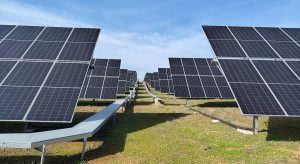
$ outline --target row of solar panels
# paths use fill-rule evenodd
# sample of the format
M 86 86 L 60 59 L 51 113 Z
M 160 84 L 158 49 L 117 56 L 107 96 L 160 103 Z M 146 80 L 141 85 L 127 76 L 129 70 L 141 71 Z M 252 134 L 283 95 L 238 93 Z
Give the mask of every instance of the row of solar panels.
M 174 86 L 175 96 L 185 98 L 194 97 L 196 98 L 217 96 L 217 90 L 215 86 L 217 86 L 220 96 L 229 98 L 233 96 L 237 101 L 239 107 L 244 115 L 260 115 L 283 116 L 300 116 L 300 28 L 255 27 L 213 26 L 203 26 L 204 31 L 214 52 L 215 58 L 215 66 L 210 65 L 212 59 L 187 59 L 183 58 L 179 59 L 170 58 L 171 75 Z M 149 74 L 144 79 L 151 83 L 151 79 Z
M 100 64 L 101 60 L 91 60 L 100 30 L 95 28 L 68 28 L 56 27 L 34 26 L 0 25 L 0 121 L 7 121 L 44 122 L 71 122 L 73 117 L 75 108 L 80 94 L 89 94 L 89 87 L 102 82 L 94 79 L 94 77 L 101 76 L 102 69 L 97 68 L 107 66 Z M 119 73 L 119 64 L 115 61 L 107 62 L 112 68 L 105 70 L 105 75 L 103 81 L 105 87 L 102 95 L 113 95 L 105 88 L 113 86 L 110 83 L 118 85 L 118 80 L 111 78 L 106 78 Z M 136 80 L 136 72 L 133 74 L 128 85 Z M 90 70 L 91 64 L 96 65 L 93 70 Z M 90 82 L 90 85 L 84 84 L 84 81 Z M 112 87 L 117 89 L 117 86 Z
M 170 93 L 168 94 L 174 93 L 174 89 L 173 82 L 171 76 L 170 68 L 158 68 L 158 72 L 150 73 L 146 73 L 144 80 L 146 82 L 153 88 L 157 91 L 164 93 Z
M 135 83 L 137 76 L 137 72 L 125 69 L 120 69 L 121 60 L 117 59 L 92 59 L 90 69 L 87 74 L 87 78 L 85 79 L 83 87 L 79 98 L 105 99 L 113 99 L 117 98 L 117 94 L 124 94 L 129 92 L 131 86 Z
M 170 68 L 160 69 L 159 67 L 159 72 L 150 73 L 146 73 L 145 77 L 145 81 L 149 83 L 151 87 L 155 88 L 155 90 L 164 93 L 175 93 L 176 98 L 234 98 L 227 83 L 225 78 L 217 66 L 211 64 L 212 59 L 198 58 L 169 58 Z M 169 92 L 164 92 L 164 87 L 168 86 Z M 169 81 L 165 81 L 166 78 Z M 173 92 L 171 92 L 171 87 L 172 89 Z

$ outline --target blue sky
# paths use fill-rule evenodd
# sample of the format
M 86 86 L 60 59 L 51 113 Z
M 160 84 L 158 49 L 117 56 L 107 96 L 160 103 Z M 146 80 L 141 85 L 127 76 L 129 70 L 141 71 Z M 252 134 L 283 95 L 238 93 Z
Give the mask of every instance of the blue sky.
M 143 78 L 145 72 L 156 72 L 158 67 L 169 67 L 168 61 L 168 57 L 212 57 L 211 49 L 200 26 L 203 25 L 232 25 L 255 26 L 273 26 L 296 27 L 300 26 L 300 0 L 272 0 L 267 1 L 259 0 L 208 0 L 204 1 L 198 0 L 112 0 L 103 1 L 63 0 L 25 0 L 19 1 L 1 0 L 0 5 L 0 24 L 9 24 L 45 25 L 54 26 L 98 27 L 102 29 L 94 56 L 98 58 L 111 58 L 122 59 L 122 68 L 137 70 L 140 78 Z

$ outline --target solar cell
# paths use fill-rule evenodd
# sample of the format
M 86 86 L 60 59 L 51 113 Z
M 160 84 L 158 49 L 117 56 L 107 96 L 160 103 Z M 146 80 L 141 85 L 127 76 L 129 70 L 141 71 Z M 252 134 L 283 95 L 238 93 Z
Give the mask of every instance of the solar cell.
M 61 49 L 64 44 L 64 42 L 48 42 L 36 41 L 30 48 L 26 53 L 24 57 L 24 58 L 29 59 L 52 59 L 52 60 L 56 59 Z
M 265 40 L 272 41 L 292 41 L 287 35 L 278 28 L 268 27 L 255 27 L 258 32 L 263 36 Z
M 174 92 L 176 97 L 190 97 L 189 90 L 187 86 L 184 86 L 174 85 Z
M 263 83 L 263 81 L 254 67 L 249 60 L 233 60 L 223 59 L 219 59 L 220 66 L 221 66 L 224 73 L 227 78 L 228 82 L 246 82 L 259 83 Z
M 246 57 L 245 53 L 243 51 L 239 45 L 237 41 L 233 40 L 209 40 L 210 43 L 214 51 L 214 52 L 217 56 L 226 57 Z
M 300 29 L 298 28 L 282 28 L 283 31 L 289 35 L 292 39 L 296 41 L 300 41 Z
M 257 84 L 237 83 L 230 83 L 230 85 L 237 100 L 239 105 L 243 112 L 243 114 L 253 114 L 274 115 L 284 115 L 284 113 L 274 97 L 273 97 L 271 93 L 265 84 Z
M 300 77 L 300 61 L 286 61 L 286 62 L 290 68 L 294 71 L 297 76 Z
M 269 41 L 270 44 L 279 55 L 283 58 L 300 58 L 300 48 L 296 43 L 292 42 L 277 42 Z
M 9 32 L 13 30 L 16 26 L 12 25 L 0 25 L 0 39 L 2 39 L 9 34 Z
M 72 33 L 72 34 L 69 39 L 70 42 L 95 42 L 93 43 L 97 42 L 98 36 L 100 32 L 100 31 L 95 29 L 89 28 L 91 29 L 85 28 L 75 28 Z
M 53 41 L 62 42 L 66 41 L 69 35 L 72 30 L 72 28 L 68 28 L 54 27 L 46 27 L 42 34 L 39 36 L 37 40 L 44 41 Z
M 1 96 L 0 102 L 1 110 L 0 115 L 0 119 L 3 120 L 22 120 L 30 105 L 38 91 L 39 87 L 20 87 L 4 86 L 0 86 L 0 98 Z
M 16 61 L 0 61 L 0 71 L 1 69 L 0 74 L 0 83 L 2 83 L 2 81 L 14 66 L 16 63 Z
M 103 88 L 101 98 L 104 99 L 115 99 L 116 98 L 117 88 L 117 87 L 113 88 Z
M 105 76 L 107 68 L 106 64 L 105 66 L 94 66 L 94 68 L 92 72 L 92 76 Z
M 228 86 L 224 87 L 220 86 L 218 87 L 220 92 L 220 93 L 223 99 L 224 98 L 233 98 L 232 92 L 231 91 L 229 87 Z
M 197 97 L 201 98 L 202 97 L 206 97 L 206 96 L 202 87 L 196 86 L 189 86 L 189 89 L 191 97 L 197 98 Z
M 50 121 L 69 122 L 70 119 L 71 121 L 73 116 L 74 112 L 75 111 L 73 111 L 77 104 L 78 97 L 80 92 L 80 88 L 49 88 L 43 87 L 40 93 L 27 116 L 27 120 L 30 121 Z
M 299 79 L 296 77 L 286 65 L 284 62 L 280 61 L 266 61 L 257 60 L 253 61 L 254 64 L 260 73 L 267 83 L 300 83 Z
M 204 90 L 206 94 L 207 99 L 208 98 L 212 98 L 221 97 L 221 96 L 217 87 L 213 86 L 204 86 Z
M 265 41 L 240 41 L 240 43 L 243 48 L 246 52 L 249 57 L 259 57 L 274 58 L 278 58 L 278 55 L 272 49 Z
M 206 34 L 207 38 L 210 39 L 234 39 L 234 38 L 230 32 L 227 28 L 226 26 L 203 26 L 203 29 Z
M 118 82 L 118 77 L 110 78 L 112 77 L 106 77 L 105 80 L 103 88 L 104 87 L 108 87 L 117 88 Z
M 95 46 L 95 43 L 80 43 L 68 42 L 64 47 L 64 48 L 59 57 L 59 60 L 69 60 L 86 61 L 90 61 L 89 53 L 90 54 L 92 54 Z
M 285 110 L 288 115 L 292 116 L 296 116 L 300 115 L 300 85 L 295 85 L 277 84 L 270 84 L 270 87 L 281 104 Z
M 88 69 L 88 65 L 83 63 L 56 63 L 54 66 L 45 83 L 45 86 L 56 87 L 76 87 L 81 88 L 83 84 L 84 80 L 85 77 Z
M 6 39 L 17 40 L 35 40 L 42 31 L 44 28 L 45 27 L 37 26 L 17 26 L 6 38 Z
M 22 86 L 41 86 L 45 78 L 50 70 L 51 66 L 52 66 L 52 62 L 19 62 L 16 66 L 15 68 L 10 74 L 4 81 L 2 85 Z
M 246 40 L 259 41 L 259 40 L 263 41 L 263 38 L 257 33 L 253 27 L 229 27 L 230 30 L 238 40 Z
M 21 58 L 26 51 L 32 43 L 32 41 L 25 41 L 7 40 L 3 40 L 0 45 L 0 58 Z
M 87 87 L 86 90 L 84 97 L 87 98 L 92 98 L 96 99 L 101 97 L 101 94 L 102 88 L 98 87 Z
M 119 76 L 120 67 L 108 67 L 106 72 L 106 76 Z

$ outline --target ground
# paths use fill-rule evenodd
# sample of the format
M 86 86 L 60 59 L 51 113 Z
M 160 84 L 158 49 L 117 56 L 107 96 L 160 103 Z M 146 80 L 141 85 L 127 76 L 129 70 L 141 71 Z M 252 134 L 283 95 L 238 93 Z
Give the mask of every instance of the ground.
M 234 100 L 221 100 L 217 99 L 201 100 L 188 100 L 189 105 L 193 110 L 185 107 L 185 100 L 179 100 L 170 95 L 163 94 L 150 90 L 164 101 L 164 105 L 155 105 L 140 84 L 134 104 L 125 111 L 119 110 L 117 114 L 117 119 L 114 125 L 110 122 L 99 132 L 93 137 L 88 139 L 86 161 L 80 161 L 80 154 L 82 147 L 82 141 L 76 141 L 52 145 L 48 146 L 47 150 L 46 163 L 300 163 L 300 118 L 259 117 L 259 127 L 260 131 L 258 135 L 247 135 L 237 132 L 236 128 L 248 129 L 252 129 L 252 117 L 246 116 L 242 116 Z M 19 149 L 0 149 L 0 163 L 37 163 L 40 159 L 39 152 L 35 150 Z M 103 108 L 108 104 L 81 101 L 77 108 L 73 125 Z M 1 123 L 1 133 L 7 132 L 8 129 L 18 131 L 22 126 L 21 124 Z M 220 119 L 221 123 L 213 123 L 212 118 Z

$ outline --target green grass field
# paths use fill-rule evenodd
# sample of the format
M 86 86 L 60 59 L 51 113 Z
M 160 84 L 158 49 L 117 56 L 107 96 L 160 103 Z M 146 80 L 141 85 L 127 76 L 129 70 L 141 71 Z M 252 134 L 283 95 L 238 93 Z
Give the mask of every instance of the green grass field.
M 252 129 L 252 117 L 242 116 L 234 100 L 220 100 L 216 99 L 198 100 L 189 100 L 189 105 L 196 110 L 187 109 L 184 105 L 186 100 L 180 100 L 176 99 L 171 95 L 161 94 L 152 90 L 150 90 L 164 101 L 164 105 L 155 105 L 147 94 L 142 85 L 140 85 L 133 105 L 125 111 L 118 110 L 116 125 L 108 122 L 106 126 L 93 137 L 88 139 L 86 161 L 80 161 L 80 154 L 82 147 L 82 141 L 76 141 L 48 146 L 45 163 L 140 163 L 300 163 L 300 118 L 259 117 L 259 123 L 260 133 L 257 135 L 247 135 L 237 132 L 236 128 Z M 40 158 L 39 154 L 36 150 L 18 149 L 0 149 L 0 163 L 34 163 L 38 162 Z M 99 103 L 80 102 L 77 108 L 74 120 L 74 124 L 100 110 L 107 104 Z M 6 132 L 6 129 L 19 129 L 22 125 L 15 123 L 14 125 L 1 123 L 1 133 Z M 219 118 L 222 122 L 213 124 L 210 117 Z

